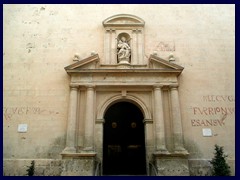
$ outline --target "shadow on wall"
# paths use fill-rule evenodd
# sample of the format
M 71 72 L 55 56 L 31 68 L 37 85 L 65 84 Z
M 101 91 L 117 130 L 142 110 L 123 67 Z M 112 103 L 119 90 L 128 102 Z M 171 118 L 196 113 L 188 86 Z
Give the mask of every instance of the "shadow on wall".
M 203 158 L 203 154 L 200 150 L 199 146 L 193 141 L 188 139 L 186 140 L 185 138 L 185 148 L 188 150 L 189 154 L 189 166 L 190 176 L 211 176 L 211 165 L 208 159 L 201 159 Z
M 27 174 L 27 169 L 31 164 L 31 163 L 34 159 L 35 163 L 35 169 L 34 176 L 57 176 L 61 175 L 62 171 L 62 160 L 60 154 L 65 147 L 66 138 L 65 134 L 64 136 L 59 137 L 54 140 L 53 141 L 50 146 L 46 147 L 37 147 L 35 148 L 36 156 L 31 158 L 25 159 L 4 159 L 3 164 L 3 175 L 6 176 L 26 176 Z
M 33 158 L 37 158 L 41 159 L 42 158 L 55 159 L 59 159 L 61 158 L 60 154 L 63 150 L 65 148 L 66 138 L 65 136 L 61 136 L 56 138 L 51 142 L 49 146 L 39 146 L 35 148 L 35 157 L 31 157 Z
M 60 152 L 61 153 L 65 147 L 66 141 L 66 137 L 65 135 L 57 138 L 56 138 L 50 146 L 46 153 L 47 153 L 47 158 L 52 158 L 56 159 L 57 158 L 61 158 Z

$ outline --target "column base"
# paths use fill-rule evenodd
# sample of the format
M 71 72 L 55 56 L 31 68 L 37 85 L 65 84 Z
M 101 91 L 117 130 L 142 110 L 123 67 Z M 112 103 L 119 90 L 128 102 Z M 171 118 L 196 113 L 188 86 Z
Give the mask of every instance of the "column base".
M 95 159 L 96 153 L 61 153 L 63 161 L 62 162 L 62 171 L 61 176 L 92 176 L 94 175 L 95 167 Z
M 159 149 L 161 150 L 156 150 L 154 154 L 160 154 L 158 155 L 165 154 L 170 154 L 168 150 L 164 149 Z
M 76 148 L 74 147 L 66 147 L 62 152 L 61 154 L 64 153 L 62 154 L 67 153 L 76 153 Z
M 154 153 L 153 156 L 154 156 L 154 160 L 158 175 L 159 176 L 190 176 L 189 167 L 187 155 L 181 154 L 172 153 L 166 154 L 158 154 Z
M 178 147 L 174 149 L 174 153 L 176 154 L 180 154 L 187 155 L 189 154 L 187 150 L 183 147 Z
M 165 145 L 160 145 L 156 147 L 156 149 L 155 153 L 158 154 L 170 154 Z
M 81 150 L 84 152 L 95 151 L 93 149 L 95 148 L 92 147 L 85 147 Z
M 91 152 L 85 153 L 87 152 L 82 152 L 80 153 L 61 153 L 62 159 L 80 159 L 84 157 L 95 157 L 96 156 L 96 152 Z

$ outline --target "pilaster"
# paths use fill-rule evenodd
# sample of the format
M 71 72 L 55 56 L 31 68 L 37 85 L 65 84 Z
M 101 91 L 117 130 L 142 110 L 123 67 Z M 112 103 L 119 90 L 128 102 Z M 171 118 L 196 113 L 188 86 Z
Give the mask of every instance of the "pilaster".
M 144 51 L 143 46 L 144 48 L 143 39 L 142 31 L 143 30 L 139 29 L 137 31 L 137 44 L 138 48 L 137 46 L 138 54 L 138 64 L 142 64 L 143 62 L 143 55 Z
M 104 48 L 104 53 L 105 57 L 104 60 L 104 64 L 110 64 L 111 60 L 110 62 L 111 56 L 111 38 L 110 29 L 106 29 L 105 32 Z
M 167 154 L 169 153 L 167 149 L 166 150 L 165 133 L 164 119 L 163 112 L 162 94 L 161 88 L 163 87 L 159 85 L 155 85 L 157 86 L 154 86 L 154 112 L 155 128 L 156 148 L 156 152 L 162 154 Z
M 137 48 L 137 31 L 138 30 L 134 29 L 132 31 L 132 42 L 131 46 L 132 44 L 131 53 L 131 64 L 138 64 L 137 61 L 138 57 Z
M 111 39 L 111 44 L 110 59 L 111 57 L 110 62 L 110 64 L 117 64 L 117 60 L 116 47 L 117 49 L 116 44 L 116 33 L 115 29 L 110 29 Z
M 172 85 L 170 86 L 171 98 L 171 104 L 173 128 L 174 146 L 174 151 L 175 153 L 179 153 L 188 154 L 187 150 L 184 148 L 183 141 L 182 125 L 180 109 L 179 99 L 178 90 L 178 86 L 176 85 Z
M 90 151 L 90 152 L 94 151 L 94 138 L 93 140 L 94 128 L 93 130 L 94 126 L 94 87 L 93 85 L 89 85 L 87 86 L 86 99 L 86 109 L 85 128 L 84 145 L 84 151 Z
M 76 152 L 75 141 L 76 127 L 77 115 L 77 111 L 78 89 L 78 85 L 75 85 L 71 84 L 70 87 L 70 98 L 69 103 L 68 116 L 67 131 L 66 146 L 64 150 L 63 149 L 63 153 L 74 153 Z

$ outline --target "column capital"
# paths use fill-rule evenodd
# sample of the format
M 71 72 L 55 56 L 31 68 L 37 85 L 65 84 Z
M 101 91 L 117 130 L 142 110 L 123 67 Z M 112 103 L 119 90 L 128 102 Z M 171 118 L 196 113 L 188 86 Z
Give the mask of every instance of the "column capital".
M 71 89 L 78 89 L 79 87 L 79 85 L 78 84 L 70 83 L 70 85 L 69 85 Z
M 180 86 L 177 84 L 171 84 L 168 86 L 172 89 L 176 89 Z
M 115 29 L 110 29 L 109 28 L 110 32 L 115 32 Z
M 151 119 L 144 119 L 143 122 L 145 124 L 153 124 L 153 120 Z
M 86 85 L 84 86 L 88 89 L 94 89 L 96 86 L 92 84 L 88 84 L 90 85 Z
M 95 122 L 100 124 L 104 124 L 105 123 L 105 119 L 103 118 L 101 119 L 96 119 L 96 121 Z
M 132 32 L 135 33 L 137 32 L 137 29 L 132 29 Z
M 161 84 L 154 84 L 153 87 L 155 89 L 160 89 L 164 86 Z

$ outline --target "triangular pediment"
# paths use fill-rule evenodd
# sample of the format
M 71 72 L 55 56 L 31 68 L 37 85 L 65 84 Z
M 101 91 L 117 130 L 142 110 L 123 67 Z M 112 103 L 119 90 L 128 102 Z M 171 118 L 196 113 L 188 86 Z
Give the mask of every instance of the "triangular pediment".
M 73 70 L 88 69 L 94 69 L 96 68 L 96 64 L 99 62 L 99 58 L 98 54 L 94 54 L 96 55 L 93 55 L 89 57 L 79 61 L 70 65 L 65 67 L 64 69 L 67 71 Z
M 128 14 L 117 14 L 119 15 L 115 15 L 108 18 L 103 21 L 103 26 L 106 27 L 123 26 L 144 26 L 145 22 L 140 18 L 136 16 Z
M 149 58 L 149 61 L 151 68 L 156 69 L 166 69 L 177 70 L 181 70 L 185 69 L 183 67 L 176 64 L 163 59 L 155 55 L 151 55 Z

